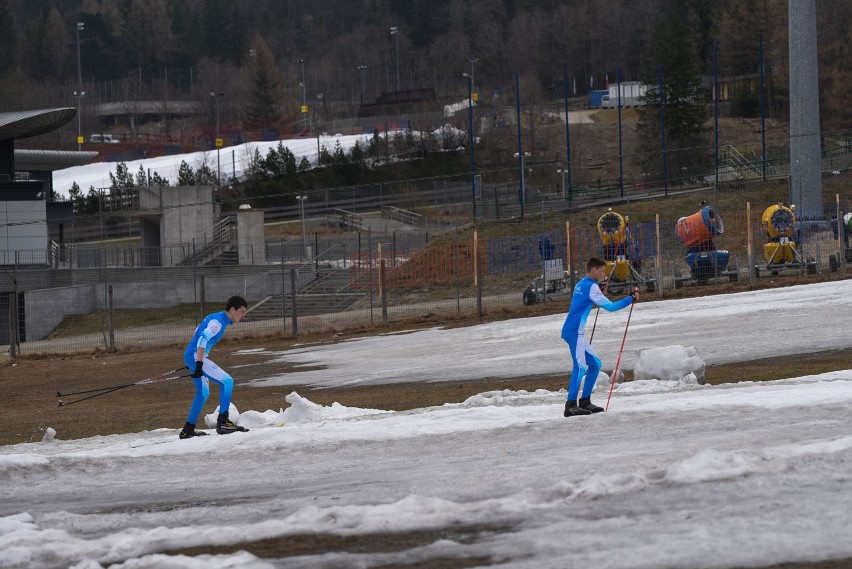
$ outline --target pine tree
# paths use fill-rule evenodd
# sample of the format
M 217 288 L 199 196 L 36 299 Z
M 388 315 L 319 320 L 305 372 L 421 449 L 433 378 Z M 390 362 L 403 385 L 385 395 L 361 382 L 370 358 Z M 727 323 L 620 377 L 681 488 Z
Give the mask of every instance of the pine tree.
M 247 83 L 251 85 L 250 100 L 244 109 L 245 123 L 250 128 L 258 128 L 275 124 L 280 120 L 281 116 L 279 101 L 280 101 L 281 84 L 280 75 L 276 67 L 274 58 L 267 44 L 261 35 L 256 34 L 252 42 L 247 69 Z
M 195 173 L 190 165 L 182 160 L 179 168 L 177 186 L 192 186 L 196 185 L 196 178 Z
M 708 136 L 709 130 L 705 125 L 708 115 L 701 79 L 701 67 L 694 35 L 687 25 L 689 14 L 674 12 L 661 20 L 656 27 L 650 51 L 643 65 L 642 80 L 649 87 L 644 100 L 645 105 L 640 108 L 638 127 L 639 139 L 637 160 L 643 171 L 662 178 L 667 174 L 663 171 L 661 126 L 660 115 L 660 92 L 658 76 L 658 69 L 662 70 L 662 93 L 666 134 L 668 173 L 687 173 L 697 168 L 706 168 L 709 154 L 702 150 L 709 142 Z
M 4 76 L 16 68 L 16 57 L 18 46 L 16 31 L 16 26 L 12 15 L 8 7 L 7 0 L 0 0 L 0 53 L 4 54 L 0 60 L 0 77 Z

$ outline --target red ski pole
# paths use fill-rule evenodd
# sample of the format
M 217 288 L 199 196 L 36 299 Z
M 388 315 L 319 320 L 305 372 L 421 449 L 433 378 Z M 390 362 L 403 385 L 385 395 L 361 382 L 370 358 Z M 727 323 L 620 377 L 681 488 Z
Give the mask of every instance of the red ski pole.
M 626 340 L 627 333 L 635 302 L 631 304 L 621 346 L 619 352 L 615 368 L 613 371 L 609 393 L 605 410 L 608 410 L 611 397 L 614 386 L 620 366 L 623 351 Z

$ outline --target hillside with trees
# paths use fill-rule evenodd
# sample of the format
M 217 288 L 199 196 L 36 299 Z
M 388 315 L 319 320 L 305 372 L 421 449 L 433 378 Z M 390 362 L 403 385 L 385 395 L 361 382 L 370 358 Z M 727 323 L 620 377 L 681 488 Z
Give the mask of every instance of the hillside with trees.
M 0 105 L 5 109 L 73 104 L 77 84 L 76 23 L 85 24 L 79 35 L 83 77 L 91 96 L 105 96 L 107 90 L 135 89 L 187 99 L 202 99 L 211 91 L 228 90 L 227 118 L 258 125 L 295 119 L 303 96 L 329 113 L 353 113 L 363 93 L 369 101 L 384 92 L 431 87 L 439 99 L 463 97 L 467 87 L 460 74 L 472 70 L 476 88 L 484 93 L 512 92 L 514 73 L 523 74 L 525 98 L 543 101 L 561 92 L 562 66 L 567 65 L 572 85 L 580 95 L 620 73 L 624 81 L 641 79 L 644 69 L 656 69 L 654 46 L 665 32 L 660 24 L 677 12 L 696 51 L 695 72 L 712 77 L 714 40 L 718 42 L 719 72 L 724 77 L 758 73 L 759 37 L 763 37 L 771 116 L 784 120 L 787 107 L 787 3 L 780 0 L 569 0 L 557 3 L 526 0 L 484 0 L 480 2 L 416 0 L 325 0 L 317 3 L 298 0 L 53 0 L 35 2 L 0 0 L 0 39 L 5 57 L 0 65 Z M 852 125 L 852 113 L 844 103 L 850 77 L 848 62 L 852 50 L 846 36 L 852 19 L 849 1 L 817 0 L 823 125 L 835 129 Z

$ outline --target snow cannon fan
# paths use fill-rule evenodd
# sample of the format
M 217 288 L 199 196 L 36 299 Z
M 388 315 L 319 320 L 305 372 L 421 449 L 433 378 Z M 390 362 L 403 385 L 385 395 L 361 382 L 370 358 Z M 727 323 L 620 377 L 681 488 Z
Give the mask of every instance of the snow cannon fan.
M 600 217 L 597 223 L 598 232 L 602 242 L 604 259 L 607 263 L 606 273 L 610 280 L 619 281 L 629 280 L 631 274 L 626 255 L 628 218 L 610 210 Z
M 724 232 L 724 222 L 713 206 L 703 205 L 697 213 L 687 217 L 681 217 L 677 222 L 676 227 L 678 235 L 687 248 L 686 262 L 690 269 L 692 278 L 699 282 L 705 282 L 726 270 L 731 254 L 725 250 L 717 250 L 714 243 L 714 238 Z
M 696 213 L 687 217 L 681 217 L 677 223 L 677 232 L 679 237 L 687 248 L 705 248 L 708 243 L 712 244 L 713 239 L 724 232 L 724 224 L 721 217 L 715 209 L 711 206 L 705 205 Z
M 762 214 L 762 224 L 766 230 L 769 241 L 764 246 L 764 259 L 768 265 L 773 265 L 796 262 L 796 243 L 791 240 L 795 224 L 795 206 L 788 206 L 780 203 L 769 207 Z

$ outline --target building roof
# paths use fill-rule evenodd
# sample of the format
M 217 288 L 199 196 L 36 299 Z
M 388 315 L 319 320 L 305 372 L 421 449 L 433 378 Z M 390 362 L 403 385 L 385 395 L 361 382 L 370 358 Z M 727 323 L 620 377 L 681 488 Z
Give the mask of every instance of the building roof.
M 97 157 L 98 152 L 90 151 L 66 151 L 31 149 L 15 149 L 14 153 L 15 167 L 17 171 L 41 172 L 52 171 L 90 163 Z
M 28 138 L 53 131 L 71 121 L 76 115 L 76 110 L 72 107 L 47 109 L 11 112 L 0 112 L 0 141 Z

